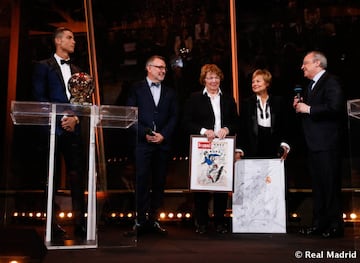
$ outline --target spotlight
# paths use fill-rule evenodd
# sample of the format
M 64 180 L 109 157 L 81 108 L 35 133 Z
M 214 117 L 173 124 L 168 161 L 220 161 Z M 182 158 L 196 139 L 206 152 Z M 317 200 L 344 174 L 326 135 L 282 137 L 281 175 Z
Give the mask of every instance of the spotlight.
M 300 222 L 301 220 L 301 218 L 299 214 L 295 212 L 294 212 L 290 214 L 289 221 L 292 222 Z
M 165 219 L 166 218 L 166 214 L 163 212 L 161 212 L 159 217 L 161 218 L 159 219 Z
M 177 215 L 176 215 L 178 219 L 181 219 L 183 215 L 181 214 L 183 213 L 177 213 Z
M 352 220 L 356 220 L 357 218 L 357 217 L 356 213 L 352 213 L 351 212 L 350 217 Z

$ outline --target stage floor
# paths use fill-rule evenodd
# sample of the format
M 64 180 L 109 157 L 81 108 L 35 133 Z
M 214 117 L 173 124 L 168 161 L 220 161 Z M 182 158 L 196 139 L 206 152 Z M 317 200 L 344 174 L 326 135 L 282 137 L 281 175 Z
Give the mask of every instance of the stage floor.
M 45 263 L 82 262 L 86 263 L 99 262 L 109 263 L 114 262 L 201 262 L 329 262 L 336 261 L 335 257 L 348 257 L 340 262 L 360 262 L 360 226 L 346 226 L 344 238 L 326 239 L 319 237 L 305 237 L 297 233 L 297 227 L 290 229 L 287 234 L 245 234 L 241 233 L 220 235 L 213 232 L 203 235 L 196 234 L 192 225 L 184 224 L 169 223 L 164 225 L 170 233 L 166 237 L 151 235 L 140 236 L 132 245 L 126 246 L 120 245 L 124 229 L 116 226 L 100 226 L 98 232 L 98 248 L 94 249 L 60 250 L 48 250 L 45 255 L 43 261 Z

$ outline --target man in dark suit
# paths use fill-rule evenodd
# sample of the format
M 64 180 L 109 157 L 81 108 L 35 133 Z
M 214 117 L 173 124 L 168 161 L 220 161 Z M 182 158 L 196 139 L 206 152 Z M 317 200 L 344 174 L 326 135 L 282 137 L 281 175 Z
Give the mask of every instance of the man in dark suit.
M 32 80 L 33 90 L 33 96 L 36 101 L 58 103 L 70 103 L 70 94 L 67 87 L 71 75 L 81 71 L 78 67 L 70 63 L 70 54 L 74 53 L 75 45 L 74 33 L 69 29 L 61 27 L 55 30 L 54 35 L 55 52 L 53 56 L 45 60 L 35 63 Z M 79 129 L 79 119 L 76 115 L 60 117 L 57 119 L 56 136 L 56 150 L 63 155 L 65 161 L 67 177 L 70 183 L 75 226 L 74 231 L 76 235 L 83 237 L 85 236 L 84 212 L 85 208 L 84 195 L 85 181 L 82 142 Z M 54 225 L 53 230 L 53 234 L 65 234 L 65 231 L 58 225 Z
M 127 100 L 127 106 L 131 106 L 138 107 L 138 142 L 135 149 L 136 169 L 136 201 L 137 219 L 134 228 L 138 234 L 142 234 L 146 232 L 154 232 L 162 234 L 167 234 L 166 230 L 160 226 L 157 220 L 159 216 L 158 211 L 163 202 L 164 189 L 166 181 L 167 169 L 167 164 L 169 160 L 172 140 L 176 125 L 178 112 L 176 95 L 174 90 L 168 87 L 163 83 L 166 73 L 166 63 L 164 58 L 160 56 L 154 55 L 147 60 L 146 67 L 147 75 L 145 79 L 135 84 L 129 92 L 129 96 Z
M 183 127 L 187 135 L 202 135 L 211 141 L 216 137 L 222 139 L 229 135 L 235 135 L 238 118 L 235 101 L 232 97 L 223 93 L 220 88 L 220 82 L 225 78 L 222 71 L 216 64 L 206 64 L 201 68 L 200 79 L 200 83 L 204 88 L 202 92 L 197 92 L 193 93 L 185 104 L 183 116 Z M 196 232 L 200 234 L 204 234 L 208 231 L 209 219 L 208 209 L 211 193 L 207 192 L 194 192 Z M 228 193 L 223 193 L 218 192 L 213 193 L 214 209 L 214 221 L 216 232 L 223 234 L 228 231 L 224 217 L 227 206 Z
M 341 134 L 341 122 L 344 111 L 344 102 L 343 93 L 340 84 L 337 79 L 326 71 L 327 65 L 327 60 L 323 53 L 316 51 L 312 51 L 307 53 L 303 60 L 302 68 L 305 77 L 311 80 L 308 89 L 304 92 L 304 99 L 295 97 L 293 105 L 297 113 L 301 114 L 302 121 L 305 138 L 308 150 L 308 159 L 309 171 L 313 181 L 313 225 L 309 228 L 303 229 L 301 232 L 306 235 L 321 235 L 326 238 L 339 237 L 343 236 L 343 226 L 341 200 L 341 162 L 342 160 L 340 152 Z

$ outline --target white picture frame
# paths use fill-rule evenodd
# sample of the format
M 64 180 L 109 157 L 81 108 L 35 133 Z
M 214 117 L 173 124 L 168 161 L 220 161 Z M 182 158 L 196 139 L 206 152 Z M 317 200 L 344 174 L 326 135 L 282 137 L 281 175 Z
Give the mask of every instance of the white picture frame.
M 284 161 L 280 159 L 242 159 L 235 162 L 234 189 L 232 197 L 232 210 L 233 216 L 232 220 L 233 228 L 233 233 L 286 233 L 286 211 L 285 188 L 285 180 Z
M 190 191 L 208 191 L 231 192 L 233 191 L 234 152 L 235 148 L 235 136 L 229 136 L 223 139 L 215 138 L 212 142 L 208 141 L 206 137 L 195 135 L 190 135 L 190 166 L 189 187 Z

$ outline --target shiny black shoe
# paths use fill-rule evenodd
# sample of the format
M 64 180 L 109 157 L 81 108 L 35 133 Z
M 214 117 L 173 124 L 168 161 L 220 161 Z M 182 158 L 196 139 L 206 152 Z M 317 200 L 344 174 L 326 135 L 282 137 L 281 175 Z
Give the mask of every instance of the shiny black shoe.
M 339 228 L 333 227 L 334 228 L 330 228 L 323 232 L 322 235 L 325 238 L 339 238 L 344 236 L 344 230 L 343 228 Z
M 195 232 L 201 235 L 205 234 L 206 232 L 207 234 L 207 226 L 205 225 L 198 225 Z
M 160 223 L 156 221 L 151 224 L 150 223 L 151 232 L 162 235 L 164 236 L 168 234 L 168 231 L 159 224 Z
M 226 226 L 221 224 L 222 225 L 217 225 L 216 228 L 216 232 L 220 234 L 224 234 L 228 233 L 228 228 L 227 230 Z
M 307 236 L 311 236 L 322 235 L 322 231 L 317 227 L 306 227 L 308 228 L 303 228 L 298 232 L 301 234 Z

